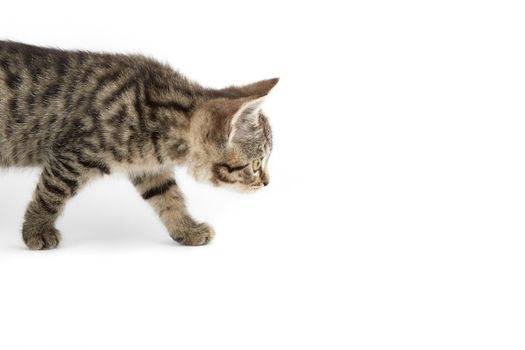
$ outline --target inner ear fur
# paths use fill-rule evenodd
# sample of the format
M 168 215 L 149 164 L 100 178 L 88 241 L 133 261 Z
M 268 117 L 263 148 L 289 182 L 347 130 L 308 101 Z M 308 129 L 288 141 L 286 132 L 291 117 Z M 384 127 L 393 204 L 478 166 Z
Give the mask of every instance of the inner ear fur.
M 220 98 L 211 100 L 206 104 L 206 108 L 211 117 L 209 137 L 222 144 L 227 144 L 232 138 L 232 134 L 235 132 L 236 124 L 244 122 L 242 118 L 249 117 L 253 117 L 253 113 L 258 114 L 259 110 L 264 98 L 259 96 L 252 96 L 234 99 L 224 98 Z M 243 113 L 251 113 L 248 115 L 243 115 Z

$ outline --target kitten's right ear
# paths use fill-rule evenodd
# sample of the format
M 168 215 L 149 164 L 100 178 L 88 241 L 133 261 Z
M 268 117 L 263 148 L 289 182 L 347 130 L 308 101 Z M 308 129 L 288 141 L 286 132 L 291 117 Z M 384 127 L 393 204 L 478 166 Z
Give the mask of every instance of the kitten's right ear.
M 228 137 L 228 142 L 230 143 L 233 141 L 251 138 L 254 129 L 256 129 L 259 123 L 259 117 L 262 105 L 266 97 L 260 97 L 258 98 L 253 98 L 246 101 L 242 101 L 238 106 L 238 109 L 230 119 L 230 129 Z
M 218 98 L 207 101 L 204 107 L 208 112 L 211 117 L 209 120 L 210 126 L 209 136 L 219 143 L 227 144 L 252 137 L 259 124 L 259 118 L 262 105 L 266 97 L 251 96 L 240 98 Z

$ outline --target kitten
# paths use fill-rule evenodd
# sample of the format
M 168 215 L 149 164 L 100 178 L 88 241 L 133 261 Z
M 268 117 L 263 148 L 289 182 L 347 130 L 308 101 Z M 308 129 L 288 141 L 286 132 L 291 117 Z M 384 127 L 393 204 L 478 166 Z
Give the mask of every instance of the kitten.
M 187 79 L 166 65 L 139 55 L 102 54 L 79 51 L 66 51 L 32 46 L 19 43 L 0 41 L 0 167 L 41 166 L 43 170 L 25 215 L 22 231 L 23 240 L 30 249 L 36 250 L 54 248 L 59 244 L 60 234 L 54 225 L 67 200 L 74 196 L 91 178 L 119 171 L 125 172 L 144 199 L 153 207 L 174 240 L 185 245 L 202 245 L 208 243 L 215 233 L 207 224 L 196 222 L 187 212 L 182 195 L 172 174 L 174 165 L 186 165 L 194 176 L 218 186 L 224 185 L 251 192 L 269 183 L 267 164 L 272 147 L 271 128 L 260 108 L 264 98 L 277 83 L 278 79 L 263 80 L 246 86 L 221 89 L 207 89 Z

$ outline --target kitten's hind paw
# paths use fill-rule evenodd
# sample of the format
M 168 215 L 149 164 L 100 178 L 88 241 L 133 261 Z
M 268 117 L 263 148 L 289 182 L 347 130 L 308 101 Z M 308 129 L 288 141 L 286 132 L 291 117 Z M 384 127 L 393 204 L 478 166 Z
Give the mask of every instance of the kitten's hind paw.
M 23 235 L 24 241 L 28 248 L 32 250 L 40 250 L 56 248 L 60 241 L 60 234 L 58 230 L 53 227 L 40 227 L 37 229 L 29 229 L 25 226 L 23 230 Z
M 183 245 L 196 246 L 205 245 L 211 241 L 215 234 L 213 228 L 206 224 L 203 223 L 199 224 L 193 224 L 179 229 L 169 234 L 177 242 Z

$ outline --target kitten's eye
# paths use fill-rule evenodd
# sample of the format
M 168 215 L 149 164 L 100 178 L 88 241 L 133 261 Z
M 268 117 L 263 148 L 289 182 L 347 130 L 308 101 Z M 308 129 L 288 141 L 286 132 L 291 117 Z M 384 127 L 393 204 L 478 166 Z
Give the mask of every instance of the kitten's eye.
M 261 168 L 261 164 L 262 164 L 260 160 L 256 159 L 258 160 L 254 160 L 252 164 L 253 171 L 256 172 Z

